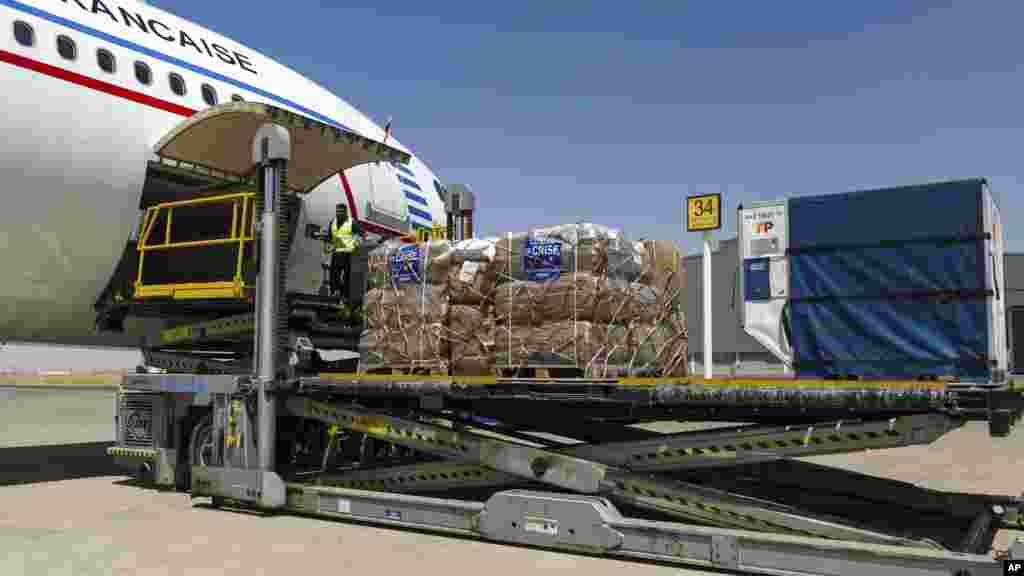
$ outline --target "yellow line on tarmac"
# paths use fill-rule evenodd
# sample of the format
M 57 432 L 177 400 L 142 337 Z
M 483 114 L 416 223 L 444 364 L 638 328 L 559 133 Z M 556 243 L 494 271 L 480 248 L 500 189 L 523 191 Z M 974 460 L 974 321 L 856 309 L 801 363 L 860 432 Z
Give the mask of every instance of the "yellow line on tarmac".
M 0 386 L 27 387 L 105 387 L 116 388 L 121 384 L 124 373 L 120 372 L 93 373 L 89 372 L 83 373 L 69 371 L 57 373 L 34 373 L 0 374 Z

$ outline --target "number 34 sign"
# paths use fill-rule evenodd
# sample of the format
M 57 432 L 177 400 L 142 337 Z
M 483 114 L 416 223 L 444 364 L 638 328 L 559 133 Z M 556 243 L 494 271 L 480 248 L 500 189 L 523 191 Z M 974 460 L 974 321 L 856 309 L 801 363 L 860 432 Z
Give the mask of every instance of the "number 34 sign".
M 721 214 L 721 194 L 715 193 L 687 197 L 686 216 L 687 231 L 707 231 L 720 229 L 722 221 Z

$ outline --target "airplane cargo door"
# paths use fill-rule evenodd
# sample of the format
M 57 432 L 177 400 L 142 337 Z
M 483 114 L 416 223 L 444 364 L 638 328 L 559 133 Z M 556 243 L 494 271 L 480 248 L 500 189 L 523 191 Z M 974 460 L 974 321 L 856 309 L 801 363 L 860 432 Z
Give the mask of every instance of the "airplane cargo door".
M 1011 372 L 1015 374 L 1024 373 L 1024 307 L 1014 307 L 1009 310 L 1008 315 L 1008 342 L 1010 358 Z
M 379 164 L 368 164 L 356 166 L 345 173 L 357 198 L 361 195 L 364 199 L 365 217 L 372 222 L 393 227 L 399 222 L 404 223 L 407 218 L 405 199 L 396 179 L 384 162 Z

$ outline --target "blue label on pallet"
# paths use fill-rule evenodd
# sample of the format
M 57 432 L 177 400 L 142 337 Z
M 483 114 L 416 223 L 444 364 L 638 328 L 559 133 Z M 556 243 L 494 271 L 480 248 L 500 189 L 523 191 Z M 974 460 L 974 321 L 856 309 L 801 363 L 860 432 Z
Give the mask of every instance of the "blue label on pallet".
M 414 244 L 400 246 L 398 249 L 391 257 L 390 262 L 390 271 L 393 284 L 402 284 L 422 281 L 421 280 L 419 245 Z
M 524 246 L 523 259 L 523 268 L 528 281 L 544 282 L 558 279 L 561 271 L 561 242 L 555 240 L 527 239 Z

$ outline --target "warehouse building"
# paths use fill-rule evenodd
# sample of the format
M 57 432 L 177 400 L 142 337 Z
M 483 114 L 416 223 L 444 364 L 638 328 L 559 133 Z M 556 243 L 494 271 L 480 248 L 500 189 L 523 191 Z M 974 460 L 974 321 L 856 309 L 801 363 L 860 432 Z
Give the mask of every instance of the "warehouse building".
M 743 298 L 739 291 L 739 259 L 737 238 L 720 240 L 717 252 L 713 252 L 712 303 L 713 314 L 712 347 L 713 360 L 716 365 L 728 365 L 765 362 L 777 363 L 775 357 L 742 329 L 740 312 Z M 1008 341 L 1010 348 L 1009 364 L 1014 372 L 1024 372 L 1024 253 L 1004 255 Z M 690 340 L 689 351 L 692 359 L 701 362 L 703 358 L 703 305 L 702 255 L 696 254 L 683 258 L 686 276 L 687 320 Z

